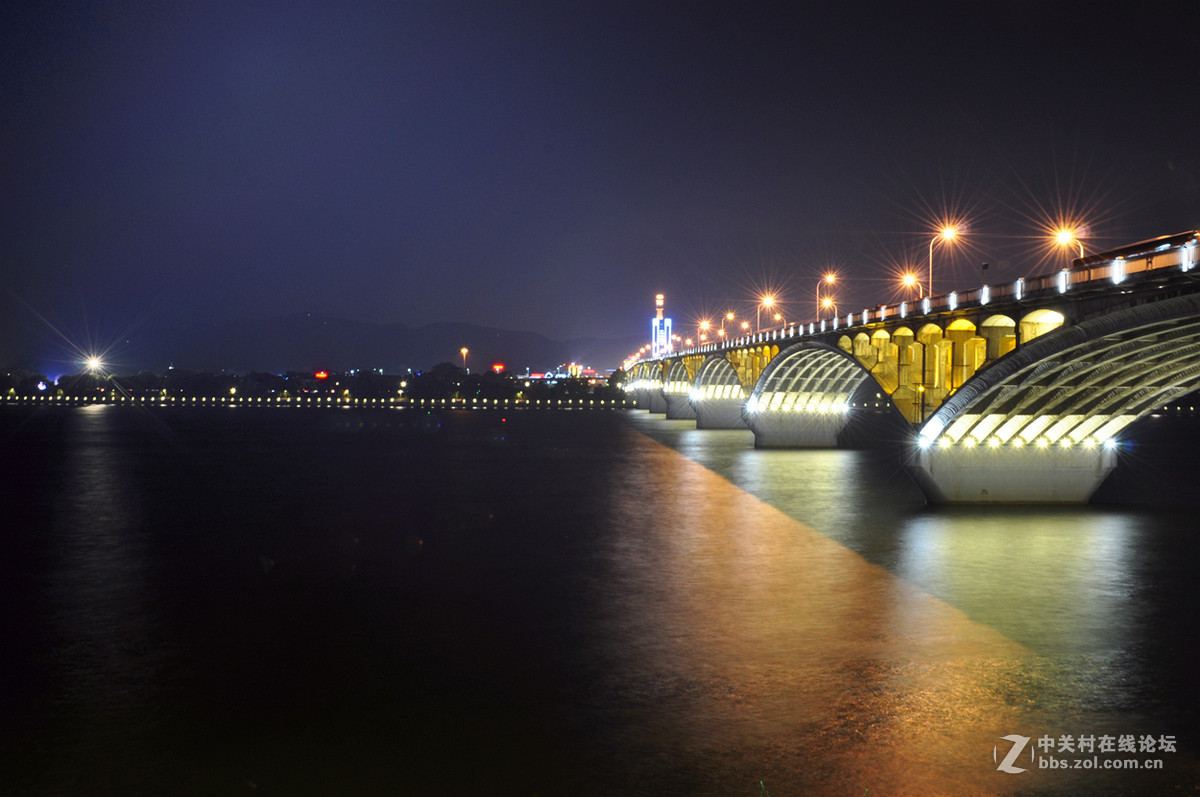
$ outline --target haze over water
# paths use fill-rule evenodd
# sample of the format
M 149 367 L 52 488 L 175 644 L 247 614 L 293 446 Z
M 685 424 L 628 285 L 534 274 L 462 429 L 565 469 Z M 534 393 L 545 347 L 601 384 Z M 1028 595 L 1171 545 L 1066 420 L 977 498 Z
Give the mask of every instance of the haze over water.
M 1194 477 L 1180 427 L 1148 432 L 1102 497 L 1125 503 L 1061 509 L 928 509 L 899 466 L 899 451 L 755 451 L 750 433 L 709 431 L 638 412 L 467 412 L 141 409 L 98 406 L 0 412 L 1 473 L 13 519 L 4 535 L 3 781 L 17 794 L 594 794 L 598 795 L 1159 794 L 1192 791 L 1198 781 L 1195 664 L 1200 593 L 1191 576 L 1200 548 L 1185 495 Z M 1164 760 L 1162 771 L 996 771 L 1011 736 L 1173 735 L 1177 751 L 1100 757 Z

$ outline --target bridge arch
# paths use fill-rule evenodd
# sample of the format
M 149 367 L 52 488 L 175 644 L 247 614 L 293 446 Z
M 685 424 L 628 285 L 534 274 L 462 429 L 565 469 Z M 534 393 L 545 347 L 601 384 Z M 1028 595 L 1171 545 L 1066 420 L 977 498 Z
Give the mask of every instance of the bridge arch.
M 871 381 L 871 375 L 856 356 L 842 348 L 814 342 L 805 342 L 787 349 L 769 363 L 746 403 L 746 423 L 754 431 L 756 447 L 832 447 L 837 445 L 837 438 L 849 419 L 852 398 Z
M 1008 315 L 997 314 L 988 317 L 983 320 L 979 327 L 979 334 L 986 340 L 986 357 L 989 361 L 997 359 L 1015 349 L 1017 344 L 1016 329 L 1016 321 Z
M 663 388 L 663 394 L 666 405 L 666 416 L 670 419 L 692 419 L 696 418 L 694 405 L 690 399 L 695 385 L 688 358 L 681 357 L 671 361 L 666 373 Z
M 1114 436 L 1157 406 L 1200 388 L 1200 295 L 1188 295 L 1137 306 L 1043 333 L 981 373 L 944 402 L 922 428 L 912 470 L 924 489 L 934 500 L 1084 502 L 1116 464 Z M 1029 323 L 1052 323 L 1055 319 L 1042 317 Z
M 1065 322 L 1065 316 L 1057 310 L 1043 308 L 1032 311 L 1021 318 L 1019 327 L 1020 341 L 1022 345 L 1063 326 Z
M 637 408 L 646 409 L 652 412 L 665 412 L 665 399 L 662 392 L 664 383 L 663 364 L 659 361 L 643 361 L 635 365 L 626 381 L 625 388 L 627 392 L 632 392 L 635 398 Z
M 746 428 L 742 410 L 749 393 L 743 385 L 737 369 L 725 355 L 719 353 L 708 356 L 699 368 L 690 397 L 695 413 L 698 428 Z

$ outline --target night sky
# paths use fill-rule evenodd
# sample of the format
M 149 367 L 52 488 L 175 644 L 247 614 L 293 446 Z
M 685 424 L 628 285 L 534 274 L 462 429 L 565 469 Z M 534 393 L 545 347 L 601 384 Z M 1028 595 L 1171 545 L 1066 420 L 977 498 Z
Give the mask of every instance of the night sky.
M 72 341 L 105 344 L 161 323 L 195 324 L 306 313 L 377 322 L 463 321 L 563 338 L 647 333 L 655 293 L 664 292 L 677 329 L 728 309 L 752 315 L 757 292 L 776 290 L 788 318 L 811 317 L 818 273 L 833 267 L 842 275 L 838 303 L 850 310 L 899 298 L 895 275 L 906 260 L 925 267 L 932 232 L 945 216 L 965 225 L 960 244 L 935 248 L 935 291 L 977 288 L 985 261 L 989 283 L 1066 265 L 1066 250 L 1046 247 L 1046 229 L 1063 220 L 1084 226 L 1088 252 L 1200 227 L 1199 44 L 1187 14 L 1153 14 L 1153 4 L 959 3 L 470 3 L 338 2 L 136 3 L 4 3 L 1 12 L 0 364 L 68 357 L 66 342 L 44 332 L 52 325 Z

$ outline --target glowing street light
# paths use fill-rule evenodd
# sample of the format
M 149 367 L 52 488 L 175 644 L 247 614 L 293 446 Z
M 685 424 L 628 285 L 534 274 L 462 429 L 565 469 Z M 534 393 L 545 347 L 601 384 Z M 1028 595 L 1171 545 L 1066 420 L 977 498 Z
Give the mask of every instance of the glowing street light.
M 901 280 L 904 287 L 911 289 L 915 287 L 918 292 L 918 298 L 923 298 L 924 294 L 923 286 L 918 280 L 916 275 L 912 273 L 903 274 L 902 280 Z
M 469 349 L 466 346 L 460 349 L 460 353 L 462 357 L 464 372 L 467 368 L 466 360 Z
M 818 283 L 816 291 L 816 297 L 817 315 L 819 316 L 822 309 L 826 309 L 828 306 L 821 296 L 822 285 L 827 285 L 831 286 L 835 284 L 837 280 L 837 276 L 835 272 L 827 272 Z
M 728 311 L 725 315 L 722 324 L 722 329 L 724 329 L 725 323 L 726 320 L 732 323 L 735 318 L 735 313 L 732 311 Z
M 1054 239 L 1056 243 L 1064 247 L 1071 246 L 1078 244 L 1080 258 L 1084 258 L 1084 247 L 1082 241 L 1078 238 L 1076 229 L 1065 228 L 1061 228 L 1054 233 Z
M 939 240 L 950 242 L 957 238 L 958 231 L 956 227 L 952 225 L 945 225 L 931 240 L 929 246 L 929 273 L 927 283 L 928 293 L 933 296 L 932 280 L 933 260 L 933 245 Z
M 833 310 L 835 316 L 837 313 L 837 306 L 833 297 L 827 296 L 821 299 L 821 309 L 826 310 Z
M 756 331 L 761 331 L 760 312 L 764 308 L 769 310 L 774 305 L 775 301 L 774 296 L 769 294 L 763 296 L 760 303 L 756 307 Z
M 91 373 L 95 373 L 100 370 L 103 364 L 99 358 L 92 356 L 86 362 L 86 366 Z

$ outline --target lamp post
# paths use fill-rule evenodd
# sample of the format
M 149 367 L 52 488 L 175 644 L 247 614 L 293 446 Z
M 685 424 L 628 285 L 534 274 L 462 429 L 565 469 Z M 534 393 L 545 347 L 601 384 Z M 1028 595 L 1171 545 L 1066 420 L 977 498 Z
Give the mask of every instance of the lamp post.
M 821 308 L 825 310 L 832 310 L 835 316 L 837 314 L 837 306 L 832 296 L 826 296 L 821 301 Z
M 729 311 L 725 314 L 721 327 L 724 331 L 725 322 L 726 320 L 732 323 L 735 318 L 735 314 L 733 311 Z
M 1060 245 L 1066 247 L 1078 243 L 1080 259 L 1084 257 L 1084 247 L 1082 242 L 1077 236 L 1075 229 L 1061 228 L 1054 233 L 1054 240 Z
M 929 273 L 926 285 L 928 290 L 929 295 L 933 295 L 932 284 L 933 254 L 933 246 L 938 240 L 951 241 L 955 239 L 957 235 L 957 228 L 951 225 L 946 225 L 931 240 L 929 246 Z
M 760 312 L 764 308 L 769 310 L 774 304 L 775 300 L 773 296 L 768 294 L 763 296 L 760 302 L 756 308 L 756 331 L 761 331 Z
M 462 357 L 463 363 L 463 368 L 465 372 L 467 369 L 466 360 L 469 349 L 466 347 L 460 348 L 460 353 Z
M 914 273 L 908 273 L 902 276 L 902 284 L 907 288 L 911 289 L 915 287 L 918 291 L 918 298 L 924 298 L 924 289 Z
M 833 272 L 826 272 L 818 283 L 816 291 L 816 305 L 818 318 L 822 309 L 827 309 L 828 305 L 821 295 L 822 285 L 834 285 L 837 280 L 837 275 Z

